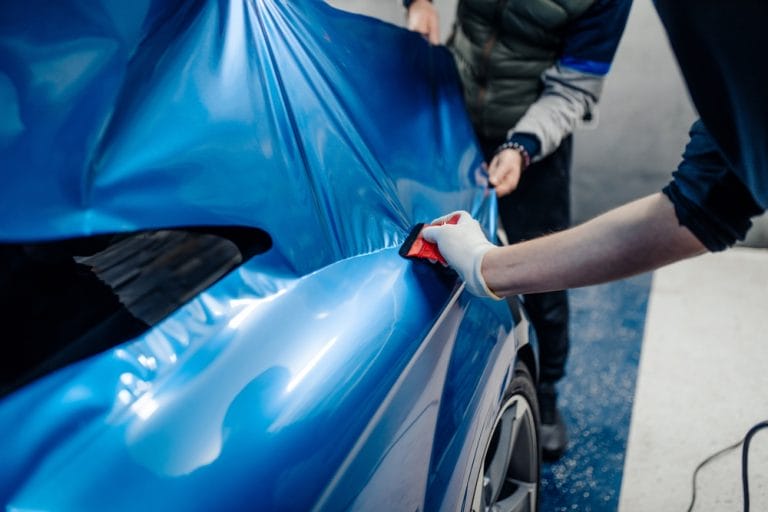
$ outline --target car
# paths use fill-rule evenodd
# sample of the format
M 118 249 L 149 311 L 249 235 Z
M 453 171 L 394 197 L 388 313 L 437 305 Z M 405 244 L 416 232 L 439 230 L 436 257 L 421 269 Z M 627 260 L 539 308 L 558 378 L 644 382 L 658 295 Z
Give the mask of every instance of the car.
M 0 18 L 0 96 L 5 104 L 0 133 L 3 186 L 0 190 L 0 308 L 3 328 L 0 416 L 0 500 L 8 510 L 397 510 L 536 511 L 540 457 L 534 338 L 519 298 L 502 301 L 472 297 L 454 272 L 431 262 L 405 259 L 397 253 L 413 225 L 461 208 L 472 212 L 490 236 L 495 232 L 496 205 L 464 107 L 451 55 L 414 34 L 376 20 L 342 12 L 318 1 L 124 2 L 12 2 Z

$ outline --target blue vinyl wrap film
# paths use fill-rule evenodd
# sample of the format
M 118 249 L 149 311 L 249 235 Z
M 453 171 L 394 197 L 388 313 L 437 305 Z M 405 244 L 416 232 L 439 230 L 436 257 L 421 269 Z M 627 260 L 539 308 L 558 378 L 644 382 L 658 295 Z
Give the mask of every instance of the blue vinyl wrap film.
M 338 11 L 318 1 L 278 1 L 183 2 L 176 6 L 160 2 L 136 2 L 129 7 L 117 2 L 42 1 L 5 6 L 0 23 L 0 81 L 17 119 L 14 130 L 0 138 L 3 184 L 0 190 L 0 241 L 55 239 L 77 235 L 185 225 L 240 225 L 258 227 L 270 233 L 285 262 L 300 275 L 341 259 L 399 243 L 414 219 L 429 220 L 456 206 L 477 212 L 484 178 L 470 125 L 455 114 L 463 108 L 448 51 L 422 44 L 417 37 L 385 24 Z
M 179 226 L 234 225 L 262 228 L 273 237 L 272 249 L 247 261 L 138 338 L 51 373 L 0 399 L 0 503 L 10 510 L 362 510 L 386 497 L 393 510 L 453 509 L 465 501 L 482 443 L 490 428 L 519 347 L 527 341 L 527 323 L 514 323 L 506 303 L 469 297 L 451 272 L 402 259 L 396 252 L 412 224 L 458 209 L 469 209 L 493 234 L 496 206 L 464 108 L 451 57 L 445 49 L 427 45 L 420 36 L 371 19 L 340 12 L 317 0 L 135 1 L 6 2 L 0 14 L 0 176 L 0 243 L 21 243 Z M 457 389 L 444 401 L 446 381 Z M 15 342 L 9 329 L 1 342 Z

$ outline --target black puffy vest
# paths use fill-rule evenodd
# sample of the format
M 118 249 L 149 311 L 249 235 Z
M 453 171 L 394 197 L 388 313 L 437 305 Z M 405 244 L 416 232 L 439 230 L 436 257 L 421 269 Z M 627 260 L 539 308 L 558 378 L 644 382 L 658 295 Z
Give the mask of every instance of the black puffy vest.
M 540 79 L 543 71 L 555 63 L 560 54 L 564 30 L 568 23 L 581 15 L 593 4 L 595 0 L 460 0 L 455 30 L 449 44 L 455 58 L 464 89 L 465 100 L 473 123 L 478 134 L 484 137 L 501 141 L 540 94 L 542 86 Z

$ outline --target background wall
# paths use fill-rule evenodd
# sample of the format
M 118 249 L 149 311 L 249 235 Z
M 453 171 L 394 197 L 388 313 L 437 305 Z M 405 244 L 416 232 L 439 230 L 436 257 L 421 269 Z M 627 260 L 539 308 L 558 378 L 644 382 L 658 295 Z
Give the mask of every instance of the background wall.
M 676 168 L 686 142 L 688 129 L 696 116 L 659 19 L 650 0 L 634 0 L 629 20 L 601 98 L 596 124 L 578 129 L 575 135 L 575 147 L 572 174 L 573 214 L 574 222 L 580 222 L 620 204 L 659 190 L 669 181 L 671 172 Z M 329 0 L 330 4 L 339 8 L 371 16 L 402 26 L 406 22 L 401 0 Z M 442 40 L 446 39 L 452 27 L 457 0 L 434 0 L 439 12 Z M 758 221 L 747 239 L 750 245 L 768 246 L 768 220 L 765 216 Z
M 349 11 L 370 16 L 401 26 L 405 26 L 405 11 L 402 0 L 325 0 L 330 4 L 338 8 Z M 434 3 L 438 10 L 440 18 L 441 34 L 441 40 L 445 41 L 450 32 L 456 10 L 457 0 L 433 0 Z

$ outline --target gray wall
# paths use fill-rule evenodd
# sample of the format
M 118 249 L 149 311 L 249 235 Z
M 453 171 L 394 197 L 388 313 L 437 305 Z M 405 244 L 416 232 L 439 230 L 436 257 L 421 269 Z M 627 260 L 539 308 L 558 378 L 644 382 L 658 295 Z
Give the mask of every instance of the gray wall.
M 405 26 L 405 11 L 402 0 L 327 0 L 328 3 L 340 9 L 370 16 L 401 26 Z M 446 39 L 450 31 L 457 3 L 457 0 L 434 0 L 434 4 L 438 8 L 441 30 L 442 41 Z
M 596 124 L 578 129 L 575 135 L 572 194 L 574 222 L 580 222 L 615 206 L 659 190 L 669 181 L 671 172 L 676 168 L 686 142 L 688 129 L 696 117 L 661 24 L 650 0 L 634 0 L 628 23 L 601 98 Z M 330 4 L 339 8 L 379 18 L 398 25 L 404 25 L 405 13 L 400 0 L 329 0 Z M 457 0 L 434 0 L 440 14 L 441 32 L 444 41 L 450 31 Z M 768 218 L 763 217 L 750 234 L 749 241 L 752 245 L 768 245 Z

